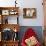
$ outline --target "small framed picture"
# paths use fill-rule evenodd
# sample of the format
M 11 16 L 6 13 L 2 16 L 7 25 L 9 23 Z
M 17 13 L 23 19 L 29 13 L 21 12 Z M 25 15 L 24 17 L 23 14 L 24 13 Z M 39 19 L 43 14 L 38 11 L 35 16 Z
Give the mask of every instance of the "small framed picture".
M 9 15 L 9 10 L 2 10 L 2 15 Z
M 10 10 L 9 13 L 11 15 L 16 15 L 17 13 L 17 11 L 15 10 Z
M 26 18 L 36 18 L 36 8 L 23 8 L 23 17 Z

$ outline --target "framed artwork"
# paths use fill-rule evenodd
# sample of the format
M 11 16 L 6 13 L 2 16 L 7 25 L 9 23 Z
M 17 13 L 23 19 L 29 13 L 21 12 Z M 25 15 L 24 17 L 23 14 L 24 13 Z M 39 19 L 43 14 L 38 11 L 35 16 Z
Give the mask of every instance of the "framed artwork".
M 10 10 L 9 14 L 10 12 L 10 15 L 14 15 L 15 10 L 14 12 L 14 10 Z
M 9 15 L 9 10 L 2 10 L 2 15 Z
M 16 15 L 17 13 L 17 11 L 15 10 L 10 10 L 9 13 L 11 15 Z
M 23 17 L 26 18 L 36 18 L 36 14 L 37 16 L 36 12 L 36 8 L 23 8 Z

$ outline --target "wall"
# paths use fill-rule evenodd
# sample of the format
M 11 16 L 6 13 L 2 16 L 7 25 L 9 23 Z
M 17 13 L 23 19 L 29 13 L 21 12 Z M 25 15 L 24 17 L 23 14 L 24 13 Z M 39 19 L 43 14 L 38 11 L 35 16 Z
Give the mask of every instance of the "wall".
M 20 8 L 19 12 L 20 10 L 19 14 L 20 12 L 19 16 L 20 14 L 19 18 L 19 22 L 20 26 L 43 26 L 44 22 L 43 24 L 43 16 L 44 18 L 43 13 L 43 9 L 42 2 L 44 1 L 40 0 L 18 0 L 17 2 L 18 4 L 16 5 L 20 7 Z M 36 8 L 37 12 L 37 17 L 34 19 L 30 19 L 32 18 L 28 19 L 23 18 L 23 8 Z M 9 0 L 0 0 L 0 6 L 4 7 L 5 5 L 5 7 L 14 6 L 16 4 L 14 2 L 15 0 L 14 1 L 12 0 L 7 1 Z M 10 20 L 10 19 L 9 18 L 9 20 Z
M 0 6 L 3 7 L 11 7 L 15 5 L 14 1 L 16 0 L 0 0 Z
M 19 20 L 21 20 L 20 23 L 21 26 L 43 26 L 44 22 L 43 24 L 43 19 L 44 15 L 43 17 L 43 11 L 42 0 L 24 0 L 22 3 L 24 4 L 20 4 L 20 8 L 21 7 L 20 9 L 26 8 L 36 8 L 37 10 L 37 17 L 34 19 L 24 19 L 23 16 L 23 12 L 22 14 L 23 10 L 20 11 L 20 14 L 21 12 Z

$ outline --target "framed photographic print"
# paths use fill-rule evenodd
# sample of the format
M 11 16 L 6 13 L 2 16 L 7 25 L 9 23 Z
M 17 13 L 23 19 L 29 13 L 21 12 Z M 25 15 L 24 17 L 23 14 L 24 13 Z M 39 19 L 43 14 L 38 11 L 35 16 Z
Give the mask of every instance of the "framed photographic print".
M 23 8 L 23 17 L 26 18 L 36 18 L 36 8 Z
M 16 15 L 17 13 L 17 11 L 15 10 L 10 10 L 9 13 L 11 15 Z
M 10 12 L 10 15 L 14 15 L 14 10 L 10 10 L 9 14 Z
M 9 15 L 9 10 L 2 10 L 2 15 Z

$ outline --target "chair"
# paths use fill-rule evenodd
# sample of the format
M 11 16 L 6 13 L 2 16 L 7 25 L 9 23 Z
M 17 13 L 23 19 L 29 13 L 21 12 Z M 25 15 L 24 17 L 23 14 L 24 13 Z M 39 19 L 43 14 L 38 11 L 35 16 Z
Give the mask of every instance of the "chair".
M 28 41 L 32 41 L 33 42 L 32 40 L 33 38 L 32 37 L 36 38 L 36 40 L 35 41 L 37 41 L 36 44 L 34 44 L 34 46 L 41 46 L 41 44 L 40 43 L 39 40 L 37 39 L 37 35 L 32 28 L 28 28 L 27 31 L 25 32 L 24 37 L 22 38 L 21 46 L 27 46 L 28 45 L 28 46 L 33 46 L 33 43 L 31 44 L 31 42 Z M 30 43 L 28 44 L 28 43 Z M 31 38 L 32 38 L 32 39 Z M 30 45 L 29 45 L 30 44 Z

